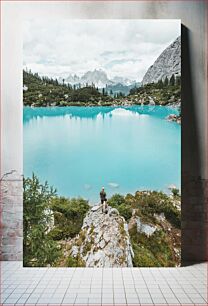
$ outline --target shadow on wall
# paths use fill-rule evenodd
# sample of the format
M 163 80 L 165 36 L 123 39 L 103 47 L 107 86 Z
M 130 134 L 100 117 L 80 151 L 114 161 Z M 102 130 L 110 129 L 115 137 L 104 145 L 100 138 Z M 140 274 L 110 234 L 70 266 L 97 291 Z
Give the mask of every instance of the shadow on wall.
M 182 102 L 182 212 L 182 245 L 181 249 L 182 255 L 182 265 L 186 265 L 195 262 L 203 261 L 208 259 L 206 248 L 207 235 L 206 230 L 205 213 L 207 210 L 207 205 L 205 197 L 206 181 L 201 178 L 202 161 L 199 140 L 199 123 L 197 122 L 196 111 L 197 102 L 203 103 L 205 101 L 195 101 L 196 97 L 193 90 L 194 83 L 191 60 L 190 37 L 190 30 L 183 25 L 182 24 L 181 41 L 182 51 L 181 49 L 182 63 L 181 71 L 182 77 L 182 92 L 181 96 Z

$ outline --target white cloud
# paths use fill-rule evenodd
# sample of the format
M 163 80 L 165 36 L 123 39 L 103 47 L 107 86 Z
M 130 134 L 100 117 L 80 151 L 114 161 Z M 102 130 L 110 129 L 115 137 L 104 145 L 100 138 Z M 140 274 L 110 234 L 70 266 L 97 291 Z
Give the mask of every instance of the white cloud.
M 24 34 L 24 66 L 42 75 L 46 75 L 56 77 L 60 76 L 65 77 L 71 73 L 80 75 L 89 70 L 98 69 L 104 69 L 110 77 L 119 76 L 126 77 L 130 79 L 140 81 L 148 68 L 168 45 L 180 35 L 180 24 L 179 20 L 64 20 L 60 21 L 44 20 L 29 20 L 25 23 Z

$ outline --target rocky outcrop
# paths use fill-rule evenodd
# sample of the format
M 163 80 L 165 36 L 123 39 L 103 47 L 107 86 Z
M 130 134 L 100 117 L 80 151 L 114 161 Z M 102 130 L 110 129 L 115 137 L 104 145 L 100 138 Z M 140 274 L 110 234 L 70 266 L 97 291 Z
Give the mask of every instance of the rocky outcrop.
M 160 227 L 157 225 L 155 225 L 148 223 L 143 222 L 141 218 L 139 216 L 133 215 L 130 220 L 128 226 L 129 231 L 131 229 L 136 225 L 137 233 L 143 233 L 148 237 L 149 237 Z
M 168 121 L 177 122 L 175 123 L 181 124 L 181 116 L 179 115 L 173 114 L 171 114 L 167 116 L 166 119 Z
M 163 81 L 167 76 L 169 80 L 173 74 L 177 76 L 181 75 L 181 37 L 178 37 L 171 45 L 167 47 L 157 59 L 154 63 L 147 71 L 143 78 L 142 83 L 142 84 L 155 83 L 162 79 Z
M 124 218 L 119 214 L 118 210 L 109 206 L 107 213 L 102 213 L 102 206 L 94 206 L 87 214 L 83 222 L 83 225 L 79 235 L 70 241 L 71 246 L 69 255 L 75 259 L 79 259 L 79 262 L 82 262 L 83 266 L 90 267 L 133 267 L 132 260 L 134 255 L 130 241 L 127 224 Z
M 140 217 L 137 217 L 136 221 L 137 227 L 137 232 L 141 232 L 147 234 L 145 235 L 150 236 L 157 230 L 157 226 L 154 226 L 150 224 L 145 224 L 147 223 L 142 222 Z

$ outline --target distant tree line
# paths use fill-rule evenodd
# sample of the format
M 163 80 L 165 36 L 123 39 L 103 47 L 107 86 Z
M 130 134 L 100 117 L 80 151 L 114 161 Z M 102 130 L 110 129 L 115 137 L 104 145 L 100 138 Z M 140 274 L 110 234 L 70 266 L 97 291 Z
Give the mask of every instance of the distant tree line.
M 175 89 L 180 88 L 181 84 L 181 76 L 175 76 L 173 73 L 172 75 L 170 78 L 170 79 L 166 76 L 164 80 L 160 79 L 158 82 L 146 84 L 140 87 L 135 87 L 131 89 L 129 95 L 133 95 L 139 93 L 144 90 L 147 89 L 151 89 L 149 88 L 156 89 L 172 90 Z
M 57 78 L 55 79 L 44 76 L 42 77 L 37 73 L 32 73 L 31 71 L 27 71 L 23 70 L 23 82 L 24 86 L 23 97 L 23 101 L 24 105 L 32 106 L 51 106 L 49 105 L 63 106 L 72 105 L 78 103 L 89 103 L 97 105 L 99 101 L 105 103 L 113 100 L 113 97 L 109 96 L 105 89 L 101 92 L 94 86 L 96 85 L 92 83 L 91 85 L 87 84 L 83 87 L 81 87 L 81 84 L 73 85 L 66 83 L 63 78 L 61 85 L 58 81 Z

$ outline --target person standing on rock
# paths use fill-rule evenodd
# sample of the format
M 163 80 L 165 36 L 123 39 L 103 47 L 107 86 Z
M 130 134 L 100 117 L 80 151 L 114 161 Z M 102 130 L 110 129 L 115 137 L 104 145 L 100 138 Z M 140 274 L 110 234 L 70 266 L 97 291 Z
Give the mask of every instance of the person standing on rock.
M 104 187 L 102 187 L 102 190 L 100 192 L 100 196 L 102 207 L 102 212 L 106 212 L 107 214 L 107 202 L 106 193 Z

